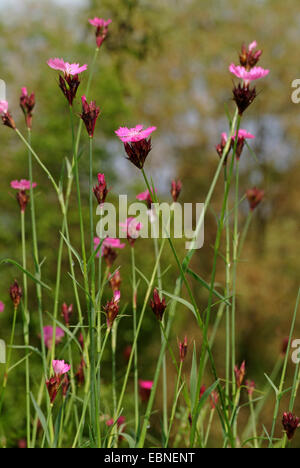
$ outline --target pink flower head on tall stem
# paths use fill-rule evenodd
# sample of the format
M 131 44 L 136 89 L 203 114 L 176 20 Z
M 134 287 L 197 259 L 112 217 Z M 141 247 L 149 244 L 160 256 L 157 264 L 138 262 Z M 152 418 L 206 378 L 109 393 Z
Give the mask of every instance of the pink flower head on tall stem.
M 53 327 L 51 326 L 45 326 L 43 329 L 43 337 L 45 345 L 48 349 L 51 349 L 52 345 L 53 337 Z M 65 334 L 64 332 L 60 327 L 56 327 L 55 334 L 56 335 L 55 340 L 55 344 L 59 344 L 64 336 Z
M 20 104 L 20 106 L 23 112 L 25 117 L 25 121 L 28 129 L 32 129 L 32 123 L 33 111 L 35 104 L 35 95 L 33 92 L 29 97 L 26 86 L 21 89 Z
M 16 197 L 22 213 L 23 212 L 24 212 L 28 203 L 30 199 L 30 198 L 26 191 L 30 190 L 30 188 L 34 188 L 38 185 L 36 183 L 32 183 L 29 181 L 25 179 L 21 179 L 20 181 L 16 180 L 12 181 L 11 183 L 11 187 L 16 190 L 18 190 Z
M 95 31 L 96 41 L 97 46 L 99 49 L 106 38 L 108 34 L 108 29 L 109 23 L 110 25 L 112 21 L 111 19 L 105 20 L 101 18 L 96 17 L 93 19 L 89 19 L 89 23 L 93 26 L 96 27 L 96 33 Z
M 137 168 L 142 169 L 144 165 L 146 159 L 148 155 L 152 148 L 151 143 L 151 138 L 149 138 L 152 132 L 156 130 L 156 127 L 150 127 L 146 129 L 143 129 L 143 125 L 137 125 L 136 127 L 130 128 L 125 127 L 121 127 L 117 130 L 115 132 L 122 142 L 123 142 L 125 150 L 127 154 L 128 158 Z
M 4 125 L 15 130 L 16 128 L 15 122 L 14 121 L 11 115 L 8 110 L 8 102 L 4 100 L 0 100 L 0 114 Z
M 70 105 L 71 107 L 76 96 L 77 91 L 80 81 L 78 75 L 87 69 L 87 65 L 80 66 L 78 63 L 71 63 L 66 62 L 65 63 L 63 59 L 56 58 L 52 59 L 49 59 L 47 63 L 50 68 L 63 72 L 63 76 L 59 74 L 59 86 Z
M 151 204 L 154 203 L 153 197 L 153 193 L 152 190 L 150 195 L 150 191 L 148 189 L 144 192 L 142 192 L 136 196 L 136 200 L 137 199 L 140 201 L 145 201 L 147 205 L 148 209 L 152 208 L 151 207 Z M 157 192 L 156 188 L 155 191 L 156 192 Z
M 130 217 L 128 218 L 127 218 L 125 223 L 120 223 L 120 227 L 122 228 L 122 231 L 126 233 L 129 244 L 133 247 L 136 240 L 139 236 L 139 233 L 143 227 L 142 224 L 135 219 L 136 218 Z
M 150 301 L 150 305 L 152 310 L 156 316 L 156 318 L 160 321 L 162 321 L 163 315 L 167 306 L 166 303 L 164 296 L 161 300 L 158 290 L 155 287 L 153 293 L 153 297 Z
M 5 306 L 3 302 L 1 300 L 0 303 L 0 313 L 3 313 L 5 309 Z
M 96 106 L 96 101 L 91 101 L 89 105 L 88 103 L 85 95 L 83 95 L 81 99 L 82 101 L 82 112 L 80 116 L 83 121 L 85 125 L 90 138 L 93 138 L 96 122 L 100 112 L 100 108 Z
M 69 364 L 65 363 L 65 361 L 63 360 L 53 360 L 52 363 L 53 370 L 55 375 L 59 377 L 64 374 L 70 371 L 71 367 Z
M 255 136 L 243 129 L 240 129 L 238 132 L 238 140 L 236 146 L 236 158 L 239 159 L 242 153 L 245 143 L 246 139 L 253 139 L 256 137 Z M 236 138 L 236 131 L 234 135 L 232 138 L 232 146 L 234 147 L 235 142 Z
M 153 385 L 153 381 L 145 380 L 139 380 L 139 393 L 142 401 L 146 402 L 149 400 L 151 392 Z

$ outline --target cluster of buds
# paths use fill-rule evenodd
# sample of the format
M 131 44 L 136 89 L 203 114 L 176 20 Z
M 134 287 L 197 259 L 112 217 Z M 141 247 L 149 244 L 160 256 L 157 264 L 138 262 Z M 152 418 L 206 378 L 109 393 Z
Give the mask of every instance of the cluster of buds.
M 56 58 L 52 59 L 49 59 L 47 63 L 50 68 L 63 72 L 63 76 L 59 74 L 59 86 L 71 107 L 74 99 L 75 99 L 80 82 L 79 78 L 79 74 L 87 69 L 87 65 L 79 66 L 78 62 L 70 64 L 71 63 L 66 62 L 65 63 L 63 59 Z
M 94 134 L 95 127 L 97 119 L 100 113 L 100 108 L 96 106 L 96 101 L 91 101 L 89 105 L 87 101 L 85 95 L 83 95 L 81 99 L 82 101 L 82 112 L 80 116 L 84 123 L 86 127 L 88 134 L 90 138 L 93 138 Z
M 141 231 L 143 227 L 142 224 L 132 217 L 128 217 L 130 218 L 127 218 L 125 223 L 120 223 L 120 227 L 122 228 L 123 232 L 125 232 L 127 236 L 127 239 L 131 247 L 134 247 L 135 242 L 139 236 Z
M 239 389 L 242 385 L 246 372 L 245 361 L 243 361 L 239 369 L 238 366 L 235 366 L 234 371 L 236 380 L 236 384 Z
M 139 380 L 139 393 L 142 401 L 146 402 L 149 400 L 151 392 L 153 385 L 153 381 L 149 381 Z
M 257 46 L 256 41 L 253 41 L 247 48 L 244 44 L 240 55 L 240 65 L 237 66 L 233 64 L 230 65 L 229 70 L 232 73 L 238 78 L 243 81 L 233 88 L 233 98 L 238 108 L 240 116 L 245 111 L 254 100 L 256 96 L 256 87 L 250 88 L 250 82 L 266 76 L 270 71 L 259 67 L 255 67 L 262 53 L 262 50 L 255 50 Z
M 171 183 L 171 190 L 170 192 L 174 202 L 177 202 L 178 199 L 182 189 L 182 182 L 179 180 L 173 180 Z
M 20 208 L 21 212 L 25 212 L 26 207 L 30 200 L 30 198 L 27 192 L 30 188 L 34 188 L 38 185 L 36 183 L 32 183 L 25 179 L 23 179 L 19 181 L 15 180 L 11 182 L 11 187 L 16 190 L 18 190 L 16 197 Z
M 156 127 L 150 127 L 143 130 L 143 125 L 137 125 L 136 127 L 130 128 L 125 127 L 121 127 L 117 130 L 115 132 L 120 139 L 122 141 L 129 160 L 139 169 L 143 169 L 145 161 L 148 155 L 152 148 L 151 143 L 151 138 L 148 138 L 152 132 L 156 130 Z
M 35 104 L 35 94 L 31 92 L 31 95 L 28 95 L 27 88 L 23 87 L 21 90 L 20 102 L 20 106 L 24 114 L 27 128 L 30 129 L 32 128 L 32 123 L 33 111 Z
M 121 279 L 120 271 L 118 270 L 112 275 L 110 275 L 109 279 L 109 283 L 113 292 L 121 290 L 120 289 L 122 280 Z
M 296 430 L 296 429 L 300 427 L 300 418 L 295 416 L 290 412 L 285 412 L 284 414 L 283 412 L 282 424 L 285 431 L 288 439 L 291 440 L 293 437 Z
M 98 177 L 97 175 L 98 180 L 98 184 L 93 188 L 93 192 L 97 200 L 99 205 L 101 205 L 105 202 L 108 192 L 108 191 L 104 173 L 98 173 Z
M 106 38 L 108 34 L 108 28 L 109 24 L 113 21 L 111 19 L 107 20 L 105 20 L 101 18 L 96 17 L 93 19 L 89 19 L 89 22 L 91 25 L 96 27 L 96 32 L 95 32 L 97 48 L 100 48 L 102 44 Z
M 178 346 L 179 344 L 179 351 L 180 361 L 182 362 L 184 361 L 187 354 L 188 345 L 187 341 L 187 337 L 186 335 L 183 342 L 179 341 Z
M 73 312 L 73 304 L 70 304 L 69 306 L 65 303 L 63 303 L 62 306 L 62 316 L 67 327 L 69 327 L 70 323 L 70 319 Z
M 53 370 L 54 372 L 54 376 L 50 378 L 50 379 L 46 381 L 46 384 L 50 399 L 51 404 L 53 404 L 60 388 L 60 387 L 65 379 L 61 379 L 63 375 L 68 373 L 71 367 L 66 363 L 62 360 L 53 360 L 52 363 Z M 65 396 L 67 391 L 66 388 L 66 380 L 64 383 L 64 394 Z
M 107 301 L 107 303 L 104 309 L 107 319 L 107 326 L 109 330 L 111 329 L 116 318 L 119 312 L 120 291 L 114 291 L 114 295 L 111 301 Z
M 11 299 L 15 308 L 16 308 L 19 306 L 22 296 L 22 290 L 17 281 L 16 279 L 13 284 L 10 287 L 9 291 Z
M 4 125 L 15 130 L 16 128 L 15 122 L 14 121 L 11 115 L 8 110 L 8 102 L 4 100 L 1 100 L 0 103 L 0 114 Z
M 262 200 L 264 196 L 264 191 L 255 187 L 246 191 L 246 196 L 249 203 L 250 209 L 252 211 L 259 205 Z
M 252 68 L 257 64 L 262 53 L 262 50 L 256 50 L 257 46 L 257 45 L 256 41 L 251 42 L 248 47 L 244 44 L 242 45 L 241 52 L 239 56 L 241 66 L 245 67 L 248 72 Z
M 167 306 L 166 303 L 165 298 L 161 298 L 163 299 L 161 300 L 158 290 L 155 288 L 153 292 L 153 299 L 150 300 L 150 305 L 156 317 L 159 321 L 162 321 L 165 310 Z

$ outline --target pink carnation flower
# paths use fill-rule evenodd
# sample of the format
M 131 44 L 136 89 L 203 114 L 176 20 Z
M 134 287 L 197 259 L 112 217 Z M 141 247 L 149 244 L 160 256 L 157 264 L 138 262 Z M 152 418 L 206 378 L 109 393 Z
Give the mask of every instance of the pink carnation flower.
M 106 22 L 105 20 L 101 18 L 96 17 L 93 19 L 89 19 L 89 23 L 94 26 L 98 28 L 103 28 L 108 26 L 112 21 L 113 20 L 109 19 Z
M 1 300 L 0 303 L 0 313 L 3 313 L 5 309 L 5 306 L 3 302 Z
M 43 329 L 43 337 L 45 345 L 48 349 L 51 349 L 52 345 L 53 335 L 53 327 L 51 326 L 45 326 Z M 65 334 L 63 330 L 61 328 L 57 327 L 56 328 L 56 333 L 55 344 L 57 344 L 61 341 Z
M 64 62 L 64 60 L 58 58 L 48 59 L 47 63 L 50 68 L 64 72 L 64 74 L 68 76 L 71 75 L 77 75 L 86 70 L 87 69 L 87 65 L 86 64 L 80 67 L 79 63 L 74 63 L 70 64 L 69 62 Z
M 30 181 L 24 179 L 19 180 L 21 181 L 15 180 L 11 182 L 11 187 L 14 189 L 23 191 L 28 190 L 30 190 Z M 32 188 L 34 188 L 38 185 L 36 183 L 32 183 Z
M 243 80 L 247 83 L 251 81 L 259 79 L 264 77 L 269 74 L 269 70 L 268 69 L 264 69 L 261 67 L 254 67 L 250 69 L 252 70 L 247 71 L 245 67 L 241 66 L 232 64 L 229 67 L 229 71 L 235 75 L 237 77 Z
M 147 127 L 149 128 L 143 130 L 143 125 L 137 125 L 136 127 L 130 128 L 125 127 L 121 127 L 117 130 L 115 132 L 120 139 L 123 143 L 136 142 L 140 141 L 149 137 L 152 132 L 156 130 L 156 127 Z
M 257 46 L 257 41 L 254 40 L 254 41 L 250 43 L 248 47 L 248 51 L 250 52 L 256 48 Z
M 8 111 L 8 102 L 4 100 L 1 100 L 0 103 L 0 114 L 6 114 Z
M 238 138 L 241 139 L 254 139 L 255 137 L 254 135 L 248 132 L 244 129 L 240 129 L 238 132 Z M 236 131 L 234 135 L 232 138 L 234 140 L 236 137 Z
M 139 380 L 139 391 L 142 401 L 148 401 L 149 398 L 151 393 L 151 390 L 153 386 L 153 381 L 149 381 Z
M 126 232 L 128 240 L 132 241 L 136 240 L 139 236 L 139 231 L 143 228 L 142 223 L 136 221 L 136 219 L 132 217 L 128 217 L 130 218 L 127 218 L 125 223 L 120 223 L 120 227 L 122 227 L 122 232 Z
M 71 368 L 71 366 L 64 362 L 66 361 L 63 360 L 53 360 L 52 363 L 53 369 L 56 376 L 60 376 L 68 372 Z
M 121 243 L 119 239 L 107 237 L 103 242 L 102 245 L 102 256 L 106 247 L 123 249 L 125 247 L 125 243 Z M 94 241 L 94 243 L 95 251 L 101 242 L 99 238 L 95 236 Z M 99 258 L 99 253 L 97 255 Z

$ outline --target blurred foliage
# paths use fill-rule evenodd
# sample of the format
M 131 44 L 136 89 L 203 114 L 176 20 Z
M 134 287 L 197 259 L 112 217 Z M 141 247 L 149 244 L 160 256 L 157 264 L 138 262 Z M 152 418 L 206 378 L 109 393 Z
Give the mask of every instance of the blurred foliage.
M 227 129 L 224 104 L 232 111 L 231 93 L 232 79 L 228 71 L 228 64 L 235 61 L 241 44 L 256 39 L 264 51 L 261 64 L 271 70 L 270 76 L 258 84 L 259 95 L 247 112 L 242 125 L 257 136 L 252 146 L 258 160 L 245 150 L 241 163 L 241 193 L 255 183 L 266 190 L 266 199 L 255 215 L 239 268 L 238 283 L 237 343 L 238 361 L 246 359 L 248 376 L 260 386 L 265 383 L 264 372 L 270 373 L 279 355 L 281 341 L 288 333 L 299 281 L 299 188 L 300 166 L 298 157 L 300 116 L 298 107 L 291 102 L 291 81 L 298 77 L 297 51 L 300 21 L 299 3 L 295 0 L 224 0 L 220 1 L 178 0 L 96 0 L 71 4 L 19 0 L 14 8 L 0 3 L 0 56 L 1 78 L 5 80 L 10 107 L 19 128 L 25 131 L 22 114 L 18 108 L 20 88 L 26 86 L 37 95 L 33 133 L 33 146 L 57 179 L 65 158 L 71 155 L 68 107 L 57 85 L 57 74 L 45 64 L 49 57 L 62 57 L 66 60 L 90 64 L 94 50 L 94 29 L 86 21 L 94 15 L 112 19 L 109 36 L 101 50 L 90 96 L 101 106 L 101 117 L 97 125 L 95 143 L 95 171 L 105 171 L 111 188 L 110 197 L 116 201 L 119 193 L 128 193 L 131 200 L 144 188 L 137 170 L 124 159 L 122 148 L 112 132 L 121 125 L 134 125 L 140 122 L 156 125 L 158 129 L 153 139 L 154 147 L 145 169 L 153 175 L 162 197 L 169 199 L 170 178 L 177 175 L 183 182 L 182 202 L 203 202 L 218 160 L 213 146 L 219 142 L 220 132 Z M 27 153 L 12 131 L 1 126 L 0 256 L 21 260 L 19 210 L 8 182 L 27 176 Z M 55 196 L 45 175 L 35 166 L 39 242 L 43 264 L 43 279 L 53 288 L 56 275 L 55 269 L 61 216 Z M 23 374 L 17 368 L 9 380 L 9 398 L 5 407 L 5 432 L 11 445 L 24 435 L 24 413 Z M 212 207 L 206 218 L 204 247 L 196 253 L 192 263 L 193 269 L 209 281 L 212 263 L 212 250 L 216 229 L 215 215 L 219 212 L 223 187 L 221 179 L 214 195 Z M 151 379 L 159 344 L 159 330 L 150 311 L 145 320 L 139 353 L 141 373 L 145 379 Z M 1 338 L 7 339 L 10 330 L 11 312 L 7 291 L 12 280 L 20 274 L 12 267 L 2 265 L 0 271 L 0 297 L 6 304 L 6 311 L 0 318 Z M 201 336 L 189 311 L 179 306 L 172 342 L 176 353 L 176 336 L 188 335 L 190 344 L 194 339 L 200 351 Z M 153 263 L 153 249 L 151 241 L 137 243 L 137 263 L 149 276 Z M 121 352 L 131 339 L 131 319 L 122 319 L 119 328 L 119 376 L 121 380 L 125 363 Z M 123 279 L 122 296 L 130 305 L 130 268 L 128 247 L 118 258 Z M 88 182 L 87 139 L 83 132 L 80 166 L 82 192 L 86 202 Z M 30 300 L 32 344 L 39 346 L 35 291 L 31 284 Z M 220 376 L 224 375 L 224 327 L 218 333 L 214 351 Z M 66 255 L 60 301 L 74 302 Z M 75 195 L 71 198 L 70 227 L 72 242 L 78 246 L 79 235 Z M 207 292 L 191 281 L 201 311 L 207 306 Z M 166 289 L 172 290 L 177 273 L 174 263 L 164 279 Z M 44 296 L 45 323 L 51 322 L 46 312 L 52 312 L 53 296 L 46 292 Z M 271 400 L 262 416 L 265 425 L 269 427 L 273 404 Z M 104 378 L 106 385 L 110 382 L 109 350 L 107 350 Z M 39 358 L 31 357 L 35 369 L 34 384 L 39 385 Z M 224 285 L 224 265 L 220 258 L 217 280 Z M 19 316 L 16 341 L 22 344 L 22 321 Z M 169 266 L 171 255 L 167 250 L 163 258 L 163 268 Z M 247 204 L 242 202 L 241 224 L 247 215 Z M 131 415 L 132 399 L 128 395 L 126 414 Z M 79 93 L 83 92 L 87 78 L 83 73 Z M 143 301 L 144 284 L 140 283 L 139 304 Z M 109 413 L 109 392 L 103 411 Z M 184 246 L 177 242 L 180 253 L 184 255 Z M 172 377 L 174 371 L 170 361 L 168 371 Z M 184 366 L 188 377 L 190 360 Z M 22 357 L 22 353 L 14 353 L 15 360 Z M 75 115 L 81 108 L 77 99 Z M 291 364 L 288 371 L 292 375 L 294 368 Z M 30 242 L 30 227 L 28 223 L 28 242 Z M 300 334 L 299 318 L 296 333 Z M 296 410 L 300 411 L 299 399 Z

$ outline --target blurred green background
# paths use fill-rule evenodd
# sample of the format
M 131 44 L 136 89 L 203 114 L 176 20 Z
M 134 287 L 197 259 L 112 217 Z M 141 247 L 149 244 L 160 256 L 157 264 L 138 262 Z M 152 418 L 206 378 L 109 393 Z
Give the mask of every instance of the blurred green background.
M 26 86 L 37 95 L 32 138 L 34 148 L 57 179 L 64 159 L 72 157 L 67 103 L 57 85 L 57 74 L 45 64 L 50 57 L 61 57 L 70 62 L 90 63 L 94 52 L 94 29 L 87 20 L 95 16 L 112 19 L 109 37 L 101 49 L 90 95 L 102 109 L 96 128 L 94 171 L 105 171 L 110 189 L 110 200 L 116 199 L 119 193 L 127 193 L 131 201 L 145 187 L 137 169 L 125 160 L 122 147 L 113 132 L 120 126 L 141 123 L 158 126 L 153 138 L 153 149 L 146 164 L 147 172 L 153 176 L 161 198 L 169 200 L 170 180 L 179 176 L 183 183 L 181 202 L 203 202 L 219 159 L 214 148 L 220 139 L 220 133 L 227 130 L 225 104 L 232 113 L 231 89 L 234 84 L 227 65 L 237 60 L 241 44 L 256 39 L 263 50 L 261 65 L 270 69 L 270 75 L 256 85 L 260 94 L 244 116 L 242 126 L 257 136 L 251 144 L 258 161 L 246 150 L 241 159 L 241 195 L 254 184 L 266 191 L 265 201 L 256 212 L 245 247 L 238 277 L 237 344 L 238 361 L 246 360 L 248 378 L 254 379 L 260 389 L 265 383 L 264 373 L 270 373 L 279 356 L 282 339 L 288 334 L 299 282 L 299 219 L 300 201 L 299 180 L 300 108 L 291 101 L 291 82 L 300 76 L 298 60 L 300 8 L 297 0 L 200 0 L 106 0 L 0 1 L 0 77 L 7 83 L 7 99 L 18 127 L 25 132 L 24 119 L 18 105 L 21 87 Z M 21 260 L 19 210 L 9 181 L 27 177 L 27 153 L 15 134 L 1 125 L 0 218 L 0 257 Z M 55 281 L 57 252 L 61 216 L 55 194 L 43 172 L 35 165 L 36 194 L 40 256 L 45 259 L 42 270 L 43 280 L 53 288 Z M 20 367 L 10 376 L 8 397 L 0 429 L 0 438 L 6 436 L 11 446 L 24 436 L 24 375 Z M 205 224 L 205 245 L 193 257 L 192 268 L 209 282 L 216 229 L 215 213 L 220 210 L 223 184 L 220 178 Z M 141 378 L 152 379 L 159 350 L 159 330 L 150 309 L 144 324 L 139 355 Z M 15 277 L 22 281 L 19 272 L 7 265 L 0 265 L 0 298 L 7 306 L 0 318 L 0 338 L 8 340 L 13 311 L 8 296 L 9 285 Z M 190 311 L 179 306 L 171 344 L 176 352 L 176 339 L 187 334 L 190 344 L 195 340 L 199 352 L 202 339 Z M 131 293 L 129 251 L 128 246 L 118 257 L 117 264 L 121 266 L 123 301 L 130 303 Z M 125 362 L 121 352 L 131 340 L 131 319 L 123 319 L 119 327 L 118 354 L 118 378 L 122 378 Z M 151 240 L 137 242 L 137 265 L 149 274 L 153 265 L 153 246 Z M 80 174 L 83 195 L 88 202 L 88 140 L 83 132 Z M 31 343 L 39 347 L 35 288 L 30 284 Z M 223 325 L 217 336 L 214 352 L 220 376 L 224 376 L 225 335 Z M 70 228 L 73 245 L 79 246 L 78 215 L 76 209 L 76 198 L 74 193 L 71 201 Z M 71 281 L 68 275 L 68 262 L 65 254 L 61 301 L 74 302 Z M 206 308 L 207 292 L 191 281 L 201 311 Z M 164 288 L 170 291 L 178 274 L 171 259 L 171 267 L 164 279 Z M 52 312 L 53 298 L 51 293 L 44 292 L 45 324 L 51 323 L 46 312 Z M 270 426 L 273 404 L 271 400 L 260 417 L 266 428 Z M 34 370 L 33 386 L 40 380 L 39 359 L 32 355 Z M 108 388 L 110 384 L 110 363 L 108 349 L 103 372 Z M 133 401 L 128 391 L 126 417 L 131 420 Z M 22 321 L 19 315 L 16 341 L 22 345 Z M 224 267 L 220 260 L 217 280 L 224 286 Z M 171 255 L 166 249 L 163 259 L 163 268 L 169 267 Z M 241 205 L 241 223 L 246 218 L 248 208 L 246 202 Z M 105 415 L 112 410 L 108 392 L 104 407 Z M 168 362 L 171 387 L 174 377 L 172 363 Z M 83 73 L 79 93 L 83 92 L 87 78 Z M 191 356 L 190 352 L 184 368 L 188 376 Z M 143 298 L 144 286 L 141 282 L 139 293 L 139 304 Z M 294 338 L 300 337 L 300 327 L 298 319 Z M 184 256 L 183 242 L 177 242 L 179 250 Z M 216 437 L 220 429 L 217 421 L 213 432 Z M 289 375 L 293 375 L 294 367 L 290 360 Z M 74 112 L 81 112 L 78 98 Z M 242 411 L 240 417 L 242 423 L 248 414 Z M 159 434 L 159 416 L 156 416 L 156 430 Z M 13 354 L 15 360 L 22 357 L 22 352 Z M 28 243 L 30 239 L 30 224 L 28 224 Z M 286 410 L 284 399 L 280 409 Z M 206 384 L 212 383 L 209 373 Z M 296 410 L 300 411 L 299 397 Z M 277 434 L 282 430 L 278 423 Z

